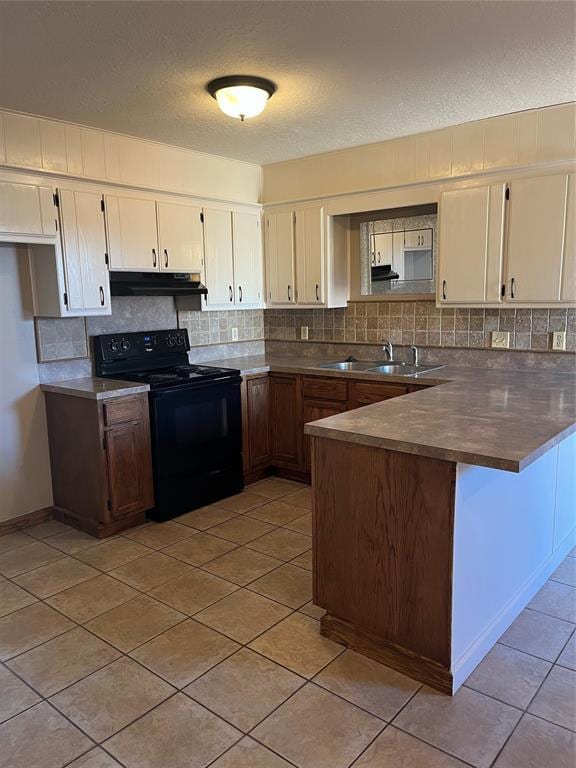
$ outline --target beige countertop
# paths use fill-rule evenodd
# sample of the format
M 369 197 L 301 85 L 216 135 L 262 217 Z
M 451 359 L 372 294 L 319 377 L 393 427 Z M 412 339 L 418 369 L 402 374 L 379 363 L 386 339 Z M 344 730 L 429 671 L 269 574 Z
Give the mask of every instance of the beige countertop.
M 125 381 L 91 377 L 40 384 L 42 391 L 97 400 L 107 400 L 125 396 L 148 392 L 150 387 L 146 384 L 138 384 Z
M 519 472 L 555 445 L 576 431 L 576 377 L 573 373 L 534 369 L 495 369 L 447 366 L 415 377 L 386 376 L 356 372 L 341 372 L 318 368 L 323 361 L 263 355 L 215 360 L 207 364 L 240 368 L 243 375 L 265 372 L 308 373 L 359 379 L 436 385 L 406 395 L 306 424 L 306 434 L 476 465 Z

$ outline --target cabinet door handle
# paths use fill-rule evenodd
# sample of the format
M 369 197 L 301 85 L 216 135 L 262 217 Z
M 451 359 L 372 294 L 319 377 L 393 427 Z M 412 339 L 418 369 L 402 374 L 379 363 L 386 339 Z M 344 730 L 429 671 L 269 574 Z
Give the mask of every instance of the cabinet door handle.
M 447 297 L 446 290 L 446 280 L 443 280 L 442 285 L 442 297 L 445 301 Z
M 229 298 L 230 302 L 233 302 L 233 290 L 231 285 L 229 285 Z
M 319 286 L 317 283 L 315 287 L 316 301 L 319 301 Z
M 289 285 L 287 287 L 287 291 L 288 301 L 289 303 L 292 299 L 291 298 L 291 286 Z
M 243 287 L 239 286 L 239 302 L 242 302 L 243 298 L 242 292 L 242 288 Z
M 101 306 L 104 306 L 105 304 L 105 296 L 103 286 L 100 286 L 99 288 L 100 298 L 100 302 Z
M 513 277 L 511 278 L 510 287 L 510 296 L 513 300 L 515 297 L 515 278 Z
M 165 268 L 168 268 L 169 262 L 169 258 L 167 249 L 164 249 L 165 259 Z
M 157 266 L 157 258 L 156 249 L 153 248 L 152 250 L 153 258 L 153 267 L 156 268 Z

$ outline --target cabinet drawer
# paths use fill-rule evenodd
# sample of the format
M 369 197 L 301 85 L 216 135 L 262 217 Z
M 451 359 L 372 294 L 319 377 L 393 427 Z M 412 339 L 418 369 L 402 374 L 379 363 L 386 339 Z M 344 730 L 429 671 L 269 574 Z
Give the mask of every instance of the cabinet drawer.
M 406 394 L 410 389 L 405 385 L 393 383 L 382 383 L 358 382 L 351 383 L 351 400 L 355 406 L 367 405 Z
M 142 408 L 143 402 L 140 397 L 126 397 L 112 400 L 103 404 L 104 425 L 108 426 L 138 420 L 142 418 Z
M 308 377 L 304 377 L 303 382 L 303 395 L 305 399 L 345 401 L 348 399 L 348 382 L 334 378 Z

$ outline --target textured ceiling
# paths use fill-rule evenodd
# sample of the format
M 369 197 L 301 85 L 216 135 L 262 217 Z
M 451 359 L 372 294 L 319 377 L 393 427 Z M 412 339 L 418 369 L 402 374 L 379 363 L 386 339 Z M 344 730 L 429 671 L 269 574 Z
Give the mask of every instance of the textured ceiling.
M 571 2 L 498 1 L 427 2 L 320 2 L 259 2 L 0 2 L 0 106 L 67 120 L 258 163 L 271 162 L 376 141 L 513 111 L 575 99 L 575 5 Z M 280 88 L 262 115 L 242 124 L 223 115 L 203 88 L 208 79 L 232 73 L 248 73 L 272 78 Z

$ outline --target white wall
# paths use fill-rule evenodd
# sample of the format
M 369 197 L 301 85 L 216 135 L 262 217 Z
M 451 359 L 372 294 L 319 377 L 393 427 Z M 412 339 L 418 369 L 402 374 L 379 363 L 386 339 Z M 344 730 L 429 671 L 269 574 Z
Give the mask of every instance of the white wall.
M 52 497 L 47 432 L 43 396 L 38 385 L 39 379 L 36 358 L 33 317 L 30 310 L 29 281 L 26 246 L 0 245 L 0 511 L 0 521 L 28 513 L 52 505 Z

